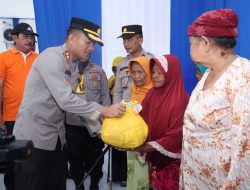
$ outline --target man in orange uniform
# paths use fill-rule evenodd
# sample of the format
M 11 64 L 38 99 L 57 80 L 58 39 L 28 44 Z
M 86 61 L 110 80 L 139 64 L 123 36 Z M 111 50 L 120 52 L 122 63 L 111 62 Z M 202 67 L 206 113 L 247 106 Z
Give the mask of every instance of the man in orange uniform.
M 17 114 L 23 95 L 26 79 L 34 61 L 38 55 L 38 54 L 33 51 L 34 50 L 35 36 L 38 36 L 38 34 L 34 33 L 30 25 L 26 23 L 20 23 L 15 26 L 12 32 L 12 37 L 14 41 L 14 46 L 10 49 L 1 53 L 0 54 L 0 130 L 7 132 L 8 135 L 12 134 Z M 4 178 L 5 185 L 8 190 L 14 189 L 14 183 L 15 179 L 14 174 L 14 167 L 12 163 L 6 168 L 6 172 Z
M 26 23 L 20 23 L 15 26 L 12 32 L 12 37 L 15 43 L 15 45 L 10 49 L 1 53 L 0 54 L 0 116 L 0 129 L 7 129 L 7 134 L 12 134 L 13 128 L 16 118 L 17 113 L 22 99 L 26 80 L 28 74 L 34 61 L 38 55 L 32 51 L 35 41 L 35 36 L 38 36 L 38 34 L 34 33 L 30 25 Z

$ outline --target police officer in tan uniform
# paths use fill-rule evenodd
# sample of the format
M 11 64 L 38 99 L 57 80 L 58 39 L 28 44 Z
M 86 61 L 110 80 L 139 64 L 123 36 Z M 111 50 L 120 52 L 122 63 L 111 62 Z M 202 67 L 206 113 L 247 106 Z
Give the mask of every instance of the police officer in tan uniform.
M 82 60 L 86 61 L 93 50 L 95 43 L 103 45 L 100 35 L 100 27 L 92 22 L 79 18 L 73 17 L 71 21 L 67 34 L 65 44 L 60 46 L 47 48 L 38 56 L 33 65 L 26 81 L 24 95 L 20 106 L 15 124 L 13 133 L 17 139 L 25 139 L 32 140 L 34 147 L 28 160 L 19 167 L 19 171 L 16 179 L 22 183 L 18 185 L 17 190 L 21 189 L 38 190 L 66 190 L 66 159 L 64 151 L 65 137 L 65 130 L 64 126 L 65 112 L 70 112 L 79 115 L 85 120 L 90 120 L 93 124 L 97 123 L 99 116 L 110 117 L 121 117 L 125 111 L 125 107 L 121 104 L 117 104 L 107 107 L 94 102 L 89 102 L 77 96 L 72 90 L 72 77 L 74 73 L 78 73 L 78 62 Z
M 69 153 L 70 173 L 77 188 L 82 181 L 84 176 L 84 172 L 87 172 L 90 168 L 95 162 L 97 158 L 101 155 L 104 144 L 100 138 L 96 134 L 100 129 L 100 125 L 89 126 L 92 124 L 88 121 L 83 119 L 77 115 L 70 113 L 66 113 L 66 136 L 67 144 L 69 149 Z M 104 106 L 108 106 L 111 104 L 107 79 L 106 75 L 102 68 L 93 62 L 88 60 L 84 62 L 82 60 L 78 65 L 79 72 L 73 76 L 74 80 L 72 84 L 73 91 L 81 98 L 85 99 L 88 101 L 93 101 L 98 103 Z M 90 172 L 91 181 L 89 189 L 92 190 L 98 190 L 99 188 L 98 184 L 103 174 L 102 170 L 102 166 L 104 162 L 104 156 L 102 158 L 91 173 Z M 82 183 L 78 190 L 84 189 L 84 184 Z
M 117 68 L 117 73 L 115 83 L 114 94 L 113 99 L 113 103 L 117 103 L 124 99 L 130 99 L 131 87 L 131 80 L 129 75 L 128 64 L 131 59 L 141 56 L 145 56 L 149 58 L 149 59 L 153 57 L 151 53 L 146 51 L 142 48 L 143 38 L 142 25 L 128 25 L 122 27 L 122 34 L 117 38 L 122 38 L 124 47 L 128 54 L 125 59 L 121 61 Z M 122 186 L 126 186 L 127 172 L 127 161 L 125 152 L 120 152 L 115 150 L 111 153 L 113 154 L 112 158 L 113 178 L 114 181 L 120 181 Z

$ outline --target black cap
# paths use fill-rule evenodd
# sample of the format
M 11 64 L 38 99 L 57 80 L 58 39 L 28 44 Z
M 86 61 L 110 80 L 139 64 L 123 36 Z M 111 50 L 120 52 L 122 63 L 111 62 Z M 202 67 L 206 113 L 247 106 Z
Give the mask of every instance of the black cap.
M 34 33 L 32 28 L 29 24 L 25 23 L 20 23 L 16 25 L 13 29 L 11 33 L 13 35 L 15 35 L 21 33 L 27 35 L 34 35 L 38 37 L 39 35 L 36 33 Z
M 128 26 L 123 26 L 122 29 L 122 35 L 121 35 L 118 37 L 116 38 L 120 38 L 127 39 L 132 38 L 134 35 L 139 34 L 143 35 L 142 30 L 142 26 L 140 25 L 126 25 Z
M 96 25 L 96 24 L 91 22 L 87 20 L 82 19 L 80 18 L 72 17 L 70 25 L 69 29 L 70 28 L 77 29 L 82 31 L 91 41 L 95 41 L 96 42 L 100 45 L 103 46 L 103 43 L 100 37 L 101 30 L 100 26 Z

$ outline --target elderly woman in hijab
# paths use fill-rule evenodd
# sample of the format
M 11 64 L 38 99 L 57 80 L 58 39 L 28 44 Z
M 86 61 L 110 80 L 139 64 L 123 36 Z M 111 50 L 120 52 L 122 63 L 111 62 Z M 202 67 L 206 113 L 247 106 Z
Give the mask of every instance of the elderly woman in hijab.
M 130 76 L 132 80 L 131 89 L 131 100 L 134 100 L 141 104 L 145 96 L 149 89 L 153 87 L 149 65 L 149 60 L 146 56 L 141 56 L 131 60 L 129 63 L 129 68 Z M 140 157 L 139 153 L 128 151 L 127 154 L 127 166 L 128 170 L 127 185 L 127 189 L 130 190 L 141 189 L 146 190 L 149 188 L 148 171 L 148 167 L 147 163 L 143 162 L 140 161 Z
M 133 82 L 131 86 L 131 100 L 135 100 L 139 103 L 141 103 L 149 89 L 150 89 L 154 86 L 153 85 L 151 77 L 151 74 L 149 66 L 149 60 L 148 58 L 144 56 L 141 56 L 131 60 L 129 63 L 129 68 L 130 76 Z
M 231 9 L 221 9 L 209 11 L 203 14 L 195 20 L 193 24 L 188 28 L 188 32 L 190 44 L 190 55 L 194 62 L 208 67 L 208 69 L 192 93 L 184 118 L 182 162 L 181 171 L 182 171 L 180 183 L 185 190 L 192 189 L 214 190 L 221 189 L 250 189 L 250 89 L 250 61 L 235 54 L 234 49 L 236 43 L 238 18 L 236 13 Z
M 142 103 L 143 109 L 142 107 L 141 115 L 149 127 L 149 133 L 147 141 L 143 146 L 135 149 L 135 151 L 146 153 L 146 160 L 148 160 L 150 187 L 157 190 L 175 190 L 179 189 L 179 175 L 181 151 L 182 135 L 183 117 L 190 96 L 185 91 L 179 58 L 173 55 L 166 55 L 153 58 L 150 61 L 150 68 L 153 84 L 153 88 L 148 91 Z

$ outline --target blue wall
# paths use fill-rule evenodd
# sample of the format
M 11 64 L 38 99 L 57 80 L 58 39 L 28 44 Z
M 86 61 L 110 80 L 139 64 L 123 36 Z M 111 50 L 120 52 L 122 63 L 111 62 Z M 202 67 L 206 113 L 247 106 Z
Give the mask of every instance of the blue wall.
M 229 0 L 177 0 L 179 1 L 173 0 L 171 2 L 171 42 L 170 47 L 171 53 L 176 55 L 180 57 L 182 64 L 182 68 L 184 76 L 185 86 L 188 92 L 191 93 L 197 82 L 197 80 L 195 76 L 196 72 L 195 68 L 189 54 L 189 43 L 187 33 L 187 29 L 190 24 L 199 16 L 204 12 L 214 9 L 227 8 L 231 8 L 236 11 L 239 17 L 239 25 L 238 29 L 239 33 L 239 36 L 237 40 L 236 53 L 239 55 L 250 59 L 250 37 L 248 36 L 250 33 L 250 19 L 245 15 L 249 15 L 250 1 L 248 0 L 241 1 Z
M 38 39 L 39 45 L 39 50 L 40 52 L 49 47 L 53 46 L 57 46 L 63 44 L 66 36 L 66 32 L 70 23 L 71 17 L 75 16 L 89 20 L 101 26 L 101 0 L 89 0 L 91 1 L 83 0 L 34 0 L 34 4 L 36 23 L 36 27 L 39 34 L 40 35 Z M 95 50 L 91 56 L 91 59 L 97 63 L 97 64 L 101 65 L 101 61 L 102 57 L 101 52 L 101 48 L 99 45 L 95 45 Z

